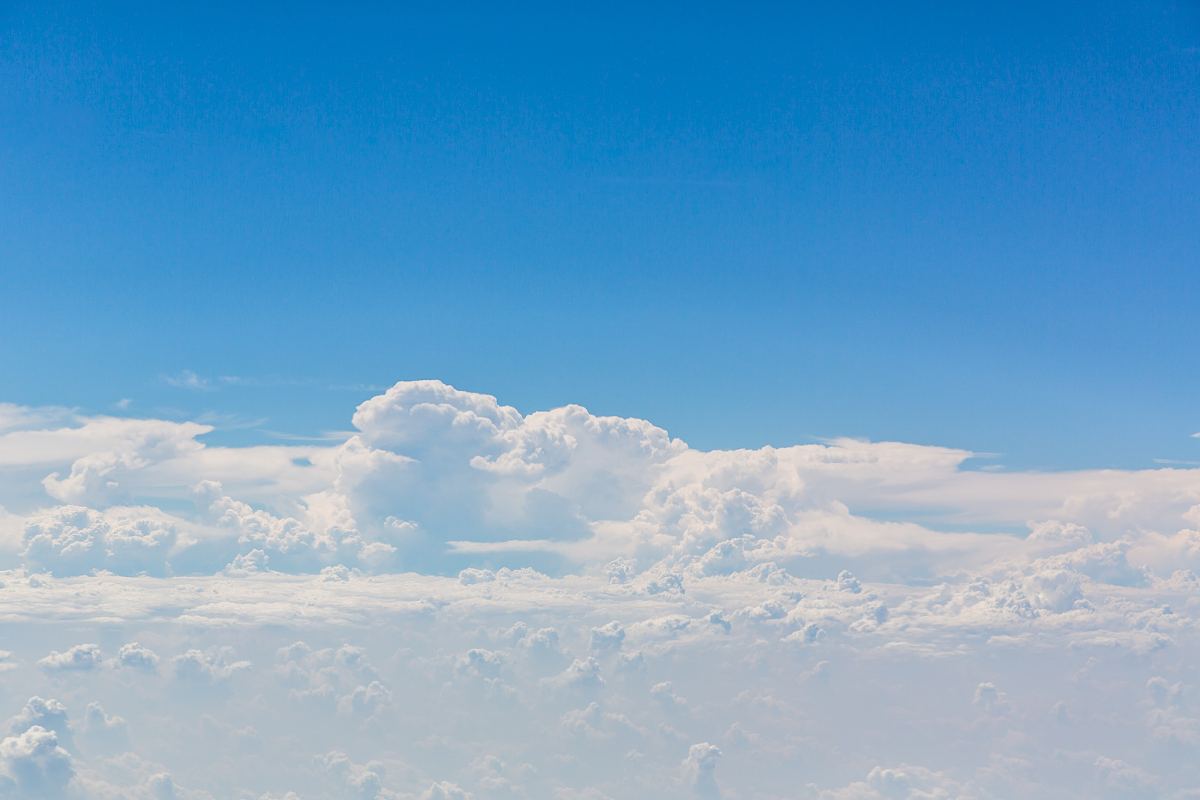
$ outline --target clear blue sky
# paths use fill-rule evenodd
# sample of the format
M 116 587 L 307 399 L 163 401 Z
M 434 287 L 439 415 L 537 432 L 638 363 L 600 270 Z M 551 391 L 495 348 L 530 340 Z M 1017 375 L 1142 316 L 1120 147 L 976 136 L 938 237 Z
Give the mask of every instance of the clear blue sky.
M 1141 466 L 1200 454 L 1200 232 L 1200 7 L 1195 3 L 643 4 L 416 5 L 358 11 L 291 3 L 254 11 L 245 5 L 5 3 L 0 11 L 0 400 L 108 410 L 127 397 L 129 414 L 222 415 L 248 425 L 220 435 L 241 440 L 342 428 L 369 385 L 425 376 L 492 393 L 526 411 L 579 401 L 598 413 L 645 416 L 701 448 L 784 444 L 843 434 L 994 450 L 1011 466 Z M 206 392 L 174 387 L 162 379 L 184 371 L 243 379 Z

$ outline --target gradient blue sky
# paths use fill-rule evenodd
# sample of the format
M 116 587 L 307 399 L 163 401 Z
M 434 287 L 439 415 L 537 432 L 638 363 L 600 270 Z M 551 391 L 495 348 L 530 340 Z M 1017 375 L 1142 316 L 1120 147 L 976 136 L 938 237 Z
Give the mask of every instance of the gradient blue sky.
M 1018 467 L 1151 466 L 1155 459 L 1200 460 L 1200 206 L 1200 11 L 1195 3 L 691 5 L 522 6 L 504 11 L 438 4 L 351 11 L 293 4 L 248 11 L 244 4 L 58 4 L 4 3 L 0 24 L 0 401 L 64 405 L 129 414 L 212 418 L 232 427 L 212 438 L 241 441 L 346 428 L 354 404 L 397 379 L 436 377 L 529 410 L 578 401 L 597 413 L 644 416 L 698 447 L 760 446 L 844 435 L 949 445 L 1002 454 L 997 462 Z M 210 382 L 200 390 L 171 385 L 186 370 Z

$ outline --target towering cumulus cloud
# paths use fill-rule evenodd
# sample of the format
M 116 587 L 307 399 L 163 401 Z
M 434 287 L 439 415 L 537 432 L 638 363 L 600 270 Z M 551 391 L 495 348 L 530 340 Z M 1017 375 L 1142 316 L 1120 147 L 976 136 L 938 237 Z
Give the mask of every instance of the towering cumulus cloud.
M 0 406 L 0 615 L 4 618 L 0 798 L 234 798 L 245 800 L 344 798 L 1173 798 L 1200 797 L 1200 580 L 1200 469 L 1027 473 L 982 468 L 972 452 L 925 445 L 850 440 L 736 451 L 699 451 L 645 420 L 597 416 L 577 405 L 524 414 L 492 397 L 432 381 L 400 382 L 356 408 L 345 440 L 323 445 L 220 447 L 205 443 L 210 425 L 80 415 L 67 410 Z

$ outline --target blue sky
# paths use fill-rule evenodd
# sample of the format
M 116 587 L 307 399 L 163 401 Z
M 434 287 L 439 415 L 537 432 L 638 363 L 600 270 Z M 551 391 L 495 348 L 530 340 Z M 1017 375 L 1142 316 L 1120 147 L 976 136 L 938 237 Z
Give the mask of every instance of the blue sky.
M 398 379 L 436 377 L 530 411 L 578 401 L 596 413 L 644 416 L 698 447 L 760 446 L 844 435 L 938 444 L 998 453 L 1000 464 L 1025 467 L 1152 466 L 1155 459 L 1200 460 L 1200 334 L 1194 314 L 1200 295 L 1200 12 L 1190 3 L 1025 4 L 780 6 L 568 9 L 535 3 L 502 12 L 464 6 L 337 11 L 295 4 L 270 8 L 8 3 L 0 15 L 0 401 L 107 411 L 127 397 L 126 414 L 210 418 L 230 427 L 211 438 L 244 443 L 347 427 L 348 408 Z M 186 370 L 210 382 L 203 391 L 171 385 Z

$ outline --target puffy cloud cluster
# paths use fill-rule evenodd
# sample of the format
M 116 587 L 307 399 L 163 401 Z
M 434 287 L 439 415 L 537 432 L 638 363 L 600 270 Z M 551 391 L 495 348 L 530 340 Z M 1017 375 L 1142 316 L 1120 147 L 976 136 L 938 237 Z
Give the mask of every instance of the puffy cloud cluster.
M 1200 471 L 1180 469 L 1034 474 L 971 470 L 969 451 L 934 446 L 849 440 L 757 450 L 697 451 L 645 420 L 598 416 L 577 405 L 524 414 L 489 395 L 463 391 L 437 381 L 401 382 L 359 406 L 352 419 L 356 431 L 343 442 L 320 446 L 211 447 L 201 441 L 210 426 L 152 420 L 129 420 L 9 407 L 0 437 L 0 465 L 12 478 L 0 492 L 0 502 L 31 511 L 0 517 L 0 557 L 7 539 L 11 562 L 61 575 L 95 572 L 161 575 L 256 571 L 313 572 L 335 565 L 366 571 L 458 572 L 466 568 L 529 566 L 556 573 L 614 569 L 622 582 L 638 574 L 719 575 L 772 565 L 798 575 L 826 576 L 844 569 L 878 581 L 925 582 L 1003 562 L 1072 570 L 1100 580 L 1136 585 L 1169 568 L 1200 568 Z M 37 492 L 45 499 L 89 503 L 37 508 Z M 169 507 L 150 502 L 175 497 Z
M 179 680 L 210 684 L 220 683 L 228 680 L 238 673 L 251 667 L 250 662 L 236 659 L 229 647 L 224 647 L 204 651 L 193 648 L 172 659 L 172 667 L 175 675 Z
M 339 448 L 336 491 L 365 532 L 408 549 L 409 558 L 419 565 L 444 555 L 446 541 L 459 540 L 480 543 L 520 540 L 575 542 L 591 538 L 596 521 L 632 518 L 661 468 L 687 447 L 647 421 L 592 415 L 577 405 L 524 416 L 490 396 L 460 391 L 436 381 L 403 382 L 361 405 L 352 419 L 359 432 Z M 398 526 L 407 536 L 397 542 L 392 530 Z
M 0 734 L 0 797 L 266 800 L 471 798 L 828 798 L 1185 797 L 1200 780 L 1200 707 L 1192 667 L 1200 652 L 1200 470 L 1082 471 L 1042 474 L 973 469 L 971 452 L 925 445 L 847 440 L 740 451 L 698 451 L 644 420 L 597 416 L 576 405 L 524 414 L 490 396 L 421 380 L 401 383 L 360 405 L 345 440 L 320 445 L 223 447 L 205 443 L 208 425 L 84 416 L 60 409 L 0 408 L 0 618 L 6 622 L 0 699 L 13 713 Z
M 59 745 L 58 737 L 54 732 L 35 725 L 19 733 L 0 740 L 0 761 L 5 773 L 0 779 L 0 791 L 9 796 L 31 798 L 51 798 L 62 797 L 74 775 L 70 754 Z
M 49 672 L 78 671 L 90 671 L 100 668 L 103 660 L 100 648 L 94 644 L 82 644 L 74 646 L 63 652 L 54 652 L 37 662 L 41 668 Z
M 21 556 L 33 568 L 44 569 L 55 574 L 84 574 L 96 570 L 109 570 L 129 574 L 143 573 L 161 575 L 167 571 L 167 559 L 176 544 L 177 529 L 168 517 L 148 510 L 141 514 L 124 511 L 107 514 L 80 506 L 61 506 L 30 517 L 25 526 Z
M 963 470 L 970 452 L 929 446 L 839 440 L 823 444 L 741 451 L 696 452 L 646 421 L 594 416 L 576 405 L 524 416 L 490 396 L 460 391 L 435 381 L 405 382 L 362 404 L 353 418 L 359 433 L 339 448 L 334 496 L 362 535 L 397 547 L 399 565 L 436 570 L 458 558 L 585 570 L 620 559 L 637 570 L 670 563 L 673 569 L 718 575 L 772 562 L 803 574 L 824 574 L 849 565 L 859 573 L 896 580 L 924 580 L 1005 559 L 1029 560 L 1094 547 L 1059 560 L 1089 574 L 1101 569 L 1114 580 L 1139 581 L 1141 568 L 1166 546 L 1187 546 L 1148 539 L 1160 521 L 1183 523 L 1200 500 L 1200 480 L 1189 470 L 1156 470 L 1137 473 L 1067 473 L 1044 477 Z M 947 521 L 1010 526 L 1010 535 L 945 531 Z M 939 508 L 934 529 L 917 520 L 931 508 Z M 1018 534 L 1026 519 L 1040 517 L 1026 537 Z M 874 508 L 891 508 L 890 517 L 876 517 Z M 1136 555 L 1138 563 L 1124 564 L 1126 552 Z M 1087 525 L 1104 532 L 1098 540 Z
M 1159 796 L 1181 798 L 1200 776 L 1190 755 L 1200 746 L 1200 705 L 1190 666 L 1200 653 L 1198 582 L 1176 577 L 1133 586 L 1032 566 L 1019 571 L 924 587 L 872 582 L 844 572 L 821 581 L 761 570 L 686 577 L 685 592 L 651 592 L 648 585 L 609 582 L 606 575 L 554 578 L 531 570 L 499 571 L 485 581 L 414 575 L 293 576 L 270 572 L 167 579 L 100 575 L 23 580 L 20 573 L 1 574 L 0 608 L 14 653 L 5 686 L 29 698 L 6 726 L 13 753 L 41 752 L 36 770 L 14 755 L 9 780 L 107 796 L 151 797 L 168 785 L 179 797 L 415 798 L 438 791 L 480 797 L 1002 798 Z M 104 629 L 104 647 L 71 643 L 79 625 Z M 90 669 L 50 670 L 42 664 L 92 664 Z
M 188 423 L 176 423 L 153 420 L 101 419 L 87 422 L 81 433 L 91 427 L 100 429 L 87 432 L 100 439 L 93 450 L 73 460 L 68 474 L 52 473 L 43 478 L 43 485 L 49 495 L 62 502 L 104 502 L 112 498 L 128 497 L 133 489 L 128 482 L 152 466 L 192 456 L 202 448 L 195 438 L 212 430 L 211 426 Z

